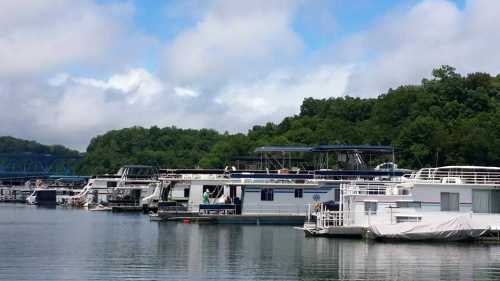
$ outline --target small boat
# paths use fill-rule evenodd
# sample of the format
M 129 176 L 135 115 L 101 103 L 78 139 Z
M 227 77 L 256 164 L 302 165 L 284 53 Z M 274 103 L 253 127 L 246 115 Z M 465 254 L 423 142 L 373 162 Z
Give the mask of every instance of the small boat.
M 90 209 L 88 210 L 90 211 L 111 211 L 112 209 L 111 207 L 102 205 L 98 205 Z
M 159 217 L 157 213 L 151 213 L 149 214 L 150 220 L 151 221 L 161 221 L 162 219 L 163 218 Z
M 409 222 L 393 224 L 375 225 L 371 225 L 367 230 L 366 237 L 371 239 L 384 240 L 418 241 L 456 241 L 473 240 L 477 239 L 488 231 L 491 227 L 487 225 L 480 224 L 466 216 L 457 216 L 446 221 L 429 223 L 419 222 Z

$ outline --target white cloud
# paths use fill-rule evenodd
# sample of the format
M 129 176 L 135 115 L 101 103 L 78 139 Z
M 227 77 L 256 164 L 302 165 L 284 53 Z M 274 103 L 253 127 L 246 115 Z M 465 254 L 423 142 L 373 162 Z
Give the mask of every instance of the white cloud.
M 151 126 L 164 118 L 177 122 L 181 120 L 177 117 L 178 111 L 172 112 L 170 107 L 177 108 L 174 95 L 167 91 L 165 84 L 158 80 L 154 75 L 143 69 L 131 69 L 125 72 L 113 75 L 108 79 L 101 80 L 92 78 L 74 77 L 67 74 L 59 74 L 45 82 L 34 80 L 27 81 L 23 80 L 6 83 L 0 83 L 0 99 L 5 102 L 0 103 L 0 119 L 4 121 L 0 131 L 0 135 L 11 135 L 31 139 L 36 139 L 45 143 L 63 143 L 79 149 L 84 150 L 92 137 L 112 129 L 132 126 L 136 125 Z
M 92 63 L 102 64 L 101 60 L 107 56 L 112 56 L 111 49 L 117 47 L 119 42 L 123 42 L 133 11 L 132 6 L 128 4 L 98 5 L 90 1 L 78 1 L 60 0 L 48 1 L 36 0 L 32 1 L 23 0 L 19 1 L 0 1 L 0 62 L 0 76 L 21 76 L 37 74 L 48 71 L 74 63 L 85 65 Z
M 177 96 L 186 97 L 196 97 L 200 94 L 199 93 L 191 89 L 180 87 L 174 87 L 174 91 Z
M 75 83 L 105 90 L 115 90 L 119 93 L 127 94 L 127 102 L 130 104 L 134 104 L 140 102 L 147 104 L 150 102 L 153 97 L 161 93 L 164 89 L 163 83 L 152 74 L 144 69 L 131 69 L 125 73 L 115 74 L 106 81 L 96 79 L 79 77 L 70 79 Z M 49 84 L 55 80 L 59 76 L 57 76 L 49 80 Z
M 224 117 L 229 127 L 224 128 L 234 131 L 240 131 L 244 128 L 248 128 L 254 124 L 272 121 L 276 122 L 287 116 L 299 113 L 300 105 L 305 97 L 323 98 L 328 97 L 336 97 L 344 95 L 350 73 L 350 66 L 321 65 L 310 71 L 280 71 L 274 72 L 264 79 L 243 84 L 237 83 L 229 84 L 220 91 L 216 98 L 217 103 L 224 106 Z
M 494 74 L 500 71 L 500 55 L 497 51 L 497 47 L 500 43 L 500 30 L 494 27 L 500 25 L 500 18 L 497 13 L 500 9 L 500 1 L 476 0 L 468 0 L 463 10 L 458 9 L 456 5 L 449 1 L 441 0 L 428 0 L 421 2 L 407 10 L 398 10 L 389 14 L 372 28 L 362 33 L 354 35 L 351 40 L 347 40 L 344 46 L 338 46 L 339 53 L 348 53 L 352 55 L 351 62 L 356 64 L 350 79 L 348 87 L 349 93 L 361 96 L 375 96 L 384 92 L 391 87 L 396 87 L 402 84 L 419 83 L 422 78 L 429 77 L 432 69 L 444 64 L 455 66 L 457 70 L 464 73 L 477 71 L 490 72 Z
M 225 83 L 229 79 L 253 77 L 261 71 L 267 72 L 273 65 L 281 61 L 291 59 L 302 47 L 302 42 L 298 36 L 291 28 L 292 17 L 296 6 L 295 1 L 262 1 L 216 1 L 209 9 L 201 20 L 193 27 L 182 32 L 171 42 L 167 46 L 164 53 L 164 68 L 167 78 L 177 83 L 186 84 L 196 84 L 200 87 L 205 87 L 220 83 Z

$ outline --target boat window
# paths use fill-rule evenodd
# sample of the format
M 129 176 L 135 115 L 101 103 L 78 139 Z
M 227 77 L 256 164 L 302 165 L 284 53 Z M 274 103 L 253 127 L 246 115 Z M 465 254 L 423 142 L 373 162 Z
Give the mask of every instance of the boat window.
M 235 198 L 237 194 L 236 191 L 236 189 L 237 191 L 236 186 L 230 186 L 230 198 Z
M 334 200 L 337 202 L 341 201 L 340 200 L 340 188 L 335 188 L 334 191 Z
M 117 182 L 115 181 L 109 181 L 108 180 L 107 185 L 108 188 L 113 187 L 117 187 Z
M 261 201 L 274 201 L 274 190 L 271 188 L 265 188 L 261 189 Z
M 421 202 L 419 201 L 398 201 L 396 202 L 397 208 L 421 208 Z
M 184 196 L 185 198 L 189 198 L 190 190 L 190 188 L 184 188 Z
M 459 211 L 459 193 L 443 192 L 441 192 L 441 199 L 440 203 L 441 207 L 441 211 Z
M 396 223 L 411 222 L 420 222 L 422 218 L 423 217 L 417 216 L 396 216 Z
M 364 206 L 365 212 L 367 215 L 370 214 L 376 214 L 377 212 L 377 202 L 371 201 L 366 201 L 365 203 L 364 201 Z
M 472 211 L 476 213 L 500 213 L 500 190 L 472 190 Z
M 295 198 L 303 198 L 303 189 L 295 189 Z

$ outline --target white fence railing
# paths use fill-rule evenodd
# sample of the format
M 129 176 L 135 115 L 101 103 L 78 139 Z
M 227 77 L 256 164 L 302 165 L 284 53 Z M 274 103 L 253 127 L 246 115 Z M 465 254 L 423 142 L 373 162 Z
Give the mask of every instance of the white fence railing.
M 466 171 L 458 169 L 446 170 L 426 169 L 418 172 L 412 179 L 418 181 L 434 183 L 441 183 L 484 184 L 500 184 L 500 169 L 496 170 L 486 171 Z
M 345 195 L 368 195 L 372 196 L 383 195 L 385 196 L 390 195 L 411 195 L 411 189 L 406 186 L 401 186 L 394 182 L 377 182 L 355 181 L 352 182 L 344 183 L 340 185 L 341 193 L 341 197 Z

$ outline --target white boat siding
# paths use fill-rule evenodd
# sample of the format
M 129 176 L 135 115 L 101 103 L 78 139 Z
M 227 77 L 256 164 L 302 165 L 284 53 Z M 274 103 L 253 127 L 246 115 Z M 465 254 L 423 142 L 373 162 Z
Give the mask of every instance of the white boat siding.
M 252 184 L 244 185 L 244 192 L 242 214 L 283 214 L 306 215 L 307 209 L 307 205 L 323 202 L 335 200 L 335 190 L 338 190 L 338 184 L 334 185 L 322 185 L 318 183 L 302 184 L 282 184 L 264 183 L 258 185 Z M 262 200 L 262 189 L 272 190 L 273 197 L 272 200 Z

